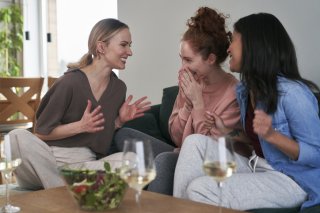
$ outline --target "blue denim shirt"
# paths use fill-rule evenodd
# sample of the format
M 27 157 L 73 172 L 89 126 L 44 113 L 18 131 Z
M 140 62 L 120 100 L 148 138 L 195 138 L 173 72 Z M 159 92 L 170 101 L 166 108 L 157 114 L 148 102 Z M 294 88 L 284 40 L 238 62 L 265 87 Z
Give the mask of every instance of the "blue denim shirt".
M 278 102 L 276 111 L 272 114 L 272 125 L 275 130 L 293 139 L 299 144 L 300 152 L 297 160 L 293 160 L 271 144 L 259 137 L 260 144 L 265 158 L 273 168 L 289 176 L 304 189 L 308 196 L 307 200 L 303 203 L 302 208 L 310 207 L 315 205 L 320 204 L 320 120 L 318 114 L 318 105 L 317 100 L 313 94 L 307 86 L 301 83 L 295 82 L 279 76 L 277 84 L 279 95 Z M 245 118 L 248 101 L 248 92 L 243 84 L 239 83 L 237 86 L 237 100 L 240 106 L 241 122 L 245 129 Z M 257 103 L 256 109 L 266 109 L 261 103 Z

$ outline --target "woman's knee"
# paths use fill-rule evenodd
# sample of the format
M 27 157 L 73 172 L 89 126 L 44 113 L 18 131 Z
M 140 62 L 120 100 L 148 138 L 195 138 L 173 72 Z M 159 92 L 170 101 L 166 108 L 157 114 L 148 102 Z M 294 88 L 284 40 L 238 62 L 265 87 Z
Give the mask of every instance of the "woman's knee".
M 114 136 L 114 141 L 116 148 L 117 146 L 117 151 L 122 151 L 123 149 L 125 140 L 129 139 L 132 131 L 133 130 L 129 128 L 125 128 L 125 127 L 123 128 L 119 128 L 121 129 L 117 130 Z
M 188 199 L 200 202 L 202 202 L 210 204 L 217 204 L 219 200 L 219 195 L 220 195 L 218 186 L 210 177 L 204 176 L 203 177 L 199 177 L 190 182 L 191 183 L 187 186 L 186 195 Z
M 199 134 L 192 134 L 188 136 L 187 136 L 183 142 L 182 147 L 182 148 L 186 149 L 184 148 L 192 146 L 193 147 L 197 145 L 197 144 L 201 144 L 202 142 L 203 141 L 204 141 L 207 136 L 206 136 Z
M 27 130 L 21 129 L 15 129 L 17 130 L 13 130 L 8 133 L 10 137 L 10 141 L 12 153 L 13 156 L 20 157 L 20 155 L 23 155 L 25 159 L 26 158 L 32 156 L 36 153 L 41 150 L 42 147 L 48 147 L 45 143 L 36 136 Z
M 157 169 L 169 169 L 174 171 L 177 161 L 179 154 L 174 152 L 163 152 L 156 156 L 155 161 L 155 165 Z
M 205 151 L 206 149 L 206 143 L 213 142 L 213 139 L 210 137 L 200 134 L 194 134 L 187 136 L 184 141 L 181 148 L 181 152 L 185 152 L 185 150 L 189 150 L 186 152 L 199 152 L 201 153 Z
M 7 134 L 11 136 L 9 137 L 23 136 L 32 134 L 31 132 L 25 129 L 15 129 L 11 131 Z
M 117 146 L 122 144 L 123 145 L 126 140 L 138 139 L 142 139 L 147 135 L 144 133 L 131 128 L 123 127 L 116 131 L 114 138 L 114 142 L 115 141 Z
M 12 145 L 20 143 L 28 143 L 30 137 L 37 137 L 32 134 L 32 133 L 27 130 L 23 129 L 17 129 L 10 131 L 8 134 L 10 138 L 10 142 Z

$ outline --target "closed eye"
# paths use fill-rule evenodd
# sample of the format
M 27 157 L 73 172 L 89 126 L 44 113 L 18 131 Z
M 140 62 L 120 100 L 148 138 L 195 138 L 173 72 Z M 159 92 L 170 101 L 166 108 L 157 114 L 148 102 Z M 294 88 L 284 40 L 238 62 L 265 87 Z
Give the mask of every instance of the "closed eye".
M 131 47 L 132 43 L 133 42 L 128 43 L 130 42 L 122 42 L 120 45 L 124 47 L 128 46 Z

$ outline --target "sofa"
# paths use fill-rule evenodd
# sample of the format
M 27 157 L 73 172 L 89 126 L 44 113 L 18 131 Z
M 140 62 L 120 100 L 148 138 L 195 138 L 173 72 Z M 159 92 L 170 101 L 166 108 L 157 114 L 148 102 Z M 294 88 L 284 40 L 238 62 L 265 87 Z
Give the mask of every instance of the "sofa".
M 162 100 L 161 104 L 153 105 L 150 110 L 146 112 L 144 116 L 131 121 L 126 123 L 124 127 L 132 128 L 140 131 L 152 136 L 169 144 L 175 146 L 172 140 L 168 131 L 168 120 L 172 111 L 173 106 L 178 92 L 178 86 L 172 86 L 163 89 L 163 93 Z M 267 208 L 247 210 L 248 212 L 259 213 L 313 213 L 320 212 L 320 205 L 300 211 L 300 207 L 290 208 Z M 315 94 L 318 100 L 319 106 L 320 109 L 320 94 Z M 172 187 L 172 180 L 169 186 L 164 186 L 164 188 Z M 173 181 L 173 173 L 169 179 L 171 178 Z
M 161 104 L 152 105 L 150 110 L 146 111 L 144 116 L 133 120 L 126 123 L 124 127 L 132 128 L 140 131 L 152 136 L 169 144 L 170 145 L 175 146 L 170 136 L 168 129 L 168 121 L 171 114 L 176 97 L 178 93 L 178 86 L 172 86 L 163 89 L 163 93 L 162 100 Z

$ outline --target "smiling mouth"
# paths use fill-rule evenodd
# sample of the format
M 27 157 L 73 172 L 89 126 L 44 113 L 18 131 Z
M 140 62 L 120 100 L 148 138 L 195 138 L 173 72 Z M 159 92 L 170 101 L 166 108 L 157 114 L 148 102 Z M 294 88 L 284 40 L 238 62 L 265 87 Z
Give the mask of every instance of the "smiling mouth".
M 121 61 L 124 63 L 126 63 L 127 58 L 126 60 L 126 58 L 121 58 Z

